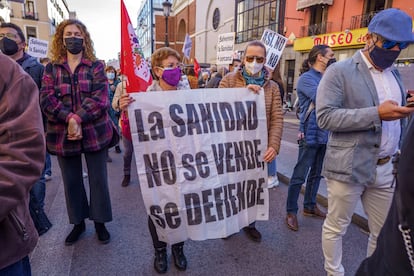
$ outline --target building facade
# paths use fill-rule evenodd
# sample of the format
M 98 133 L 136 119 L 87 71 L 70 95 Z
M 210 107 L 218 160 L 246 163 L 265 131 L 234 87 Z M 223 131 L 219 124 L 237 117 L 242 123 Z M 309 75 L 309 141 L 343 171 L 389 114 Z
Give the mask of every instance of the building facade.
M 51 42 L 57 26 L 62 21 L 69 18 L 69 8 L 65 0 L 27 0 L 19 2 L 15 1 L 8 1 L 8 7 L 10 11 L 10 18 L 9 22 L 16 24 L 23 30 L 27 40 L 32 37 L 42 40 L 49 41 L 49 46 Z
M 153 8 L 152 16 L 148 16 L 152 10 L 148 10 L 141 18 L 154 20 L 152 24 L 148 22 L 144 26 L 153 26 L 151 38 L 139 39 L 144 49 L 146 41 L 152 41 L 151 51 L 164 45 L 165 38 L 168 36 L 170 46 L 181 52 L 185 34 L 189 33 L 192 39 L 191 64 L 194 57 L 201 63 L 215 64 L 217 51 L 217 39 L 220 34 L 235 32 L 235 49 L 239 54 L 243 53 L 246 43 L 255 39 L 260 39 L 264 29 L 268 28 L 286 36 L 289 40 L 280 61 L 281 69 L 287 94 L 294 94 L 300 67 L 312 47 L 317 44 L 327 44 L 333 49 L 338 60 L 349 58 L 357 51 L 364 47 L 368 24 L 376 13 L 387 8 L 398 8 L 406 12 L 412 17 L 414 16 L 414 1 L 410 0 L 298 0 L 294 1 L 282 0 L 236 0 L 232 1 L 212 0 L 173 0 L 171 13 L 168 19 L 168 35 L 165 34 L 165 18 L 162 11 L 162 2 L 158 2 L 158 9 Z M 410 90 L 414 90 L 414 79 L 409 77 L 414 74 L 414 46 L 412 45 L 401 53 L 396 65 L 402 74 L 405 83 Z

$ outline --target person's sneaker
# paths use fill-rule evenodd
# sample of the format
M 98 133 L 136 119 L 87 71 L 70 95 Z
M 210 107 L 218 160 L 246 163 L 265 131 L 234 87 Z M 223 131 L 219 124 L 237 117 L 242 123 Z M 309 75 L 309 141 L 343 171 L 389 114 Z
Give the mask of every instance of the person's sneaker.
M 65 245 L 69 246 L 75 243 L 80 237 L 83 232 L 85 232 L 85 222 L 83 221 L 79 224 L 75 224 L 72 230 L 65 240 Z
M 50 181 L 52 178 L 52 176 L 48 174 L 45 174 L 45 181 Z
M 119 145 L 118 145 L 116 146 L 115 147 L 115 152 L 117 153 L 121 153 L 122 152 Z
M 95 229 L 98 237 L 98 241 L 99 239 L 100 243 L 105 244 L 109 243 L 110 239 L 110 235 L 106 228 L 104 223 L 101 223 L 95 222 Z
M 262 237 L 260 232 L 254 227 L 253 227 L 248 226 L 243 228 L 244 231 L 248 237 L 248 238 L 252 240 L 252 241 L 259 242 L 261 241 L 261 237 Z
M 269 189 L 272 188 L 279 186 L 279 182 L 277 176 L 269 176 L 268 179 L 268 187 Z
M 84 178 L 88 177 L 88 173 L 84 171 L 83 172 L 83 178 Z
M 122 181 L 121 186 L 124 187 L 128 186 L 130 182 L 130 175 L 125 175 Z

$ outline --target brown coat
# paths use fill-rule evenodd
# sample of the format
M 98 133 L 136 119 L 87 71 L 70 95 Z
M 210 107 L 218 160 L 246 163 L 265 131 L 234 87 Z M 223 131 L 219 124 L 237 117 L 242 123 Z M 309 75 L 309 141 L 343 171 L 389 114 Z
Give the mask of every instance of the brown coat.
M 277 153 L 279 153 L 281 137 L 282 137 L 283 125 L 283 118 L 281 98 L 280 96 L 279 87 L 275 82 L 267 78 L 263 86 L 265 97 L 266 113 L 268 132 L 268 147 L 271 147 L 275 149 Z M 226 74 L 220 83 L 219 88 L 232 88 L 245 87 L 247 86 L 245 80 L 242 75 L 240 69 L 239 71 Z
M 29 254 L 34 248 L 37 242 L 38 236 L 30 215 L 28 205 L 30 188 L 40 178 L 44 165 L 46 148 L 45 143 L 44 132 L 39 103 L 39 90 L 30 76 L 13 60 L 1 53 L 0 56 L 0 153 L 0 270 L 20 260 Z

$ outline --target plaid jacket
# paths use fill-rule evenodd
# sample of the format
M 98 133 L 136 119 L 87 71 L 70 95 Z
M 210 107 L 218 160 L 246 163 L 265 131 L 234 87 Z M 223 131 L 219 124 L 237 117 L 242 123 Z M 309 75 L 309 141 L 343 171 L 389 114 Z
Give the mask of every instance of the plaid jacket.
M 42 86 L 40 94 L 40 102 L 42 111 L 47 117 L 47 147 L 50 153 L 62 156 L 66 156 L 77 155 L 83 152 L 91 152 L 100 150 L 107 146 L 111 140 L 112 136 L 112 126 L 108 114 L 109 103 L 108 94 L 108 83 L 104 71 L 104 66 L 102 62 L 98 61 L 93 62 L 83 58 L 72 74 L 66 59 L 61 63 L 48 64 L 45 69 L 42 81 Z M 77 114 L 82 120 L 82 139 L 77 141 L 71 141 L 67 139 L 67 122 L 68 116 L 71 112 Z

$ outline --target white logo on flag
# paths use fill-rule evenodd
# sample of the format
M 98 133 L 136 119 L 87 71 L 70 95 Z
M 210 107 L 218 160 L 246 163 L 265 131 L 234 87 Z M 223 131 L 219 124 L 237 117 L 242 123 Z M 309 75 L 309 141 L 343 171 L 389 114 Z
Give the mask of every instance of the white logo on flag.
M 150 77 L 150 72 L 148 68 L 148 65 L 146 61 L 141 55 L 140 51 L 139 50 L 140 47 L 132 25 L 130 22 L 128 25 L 128 32 L 130 40 L 130 44 L 132 51 L 133 58 L 134 64 L 134 72 L 137 77 L 139 77 L 147 82 L 148 82 L 151 76 Z

